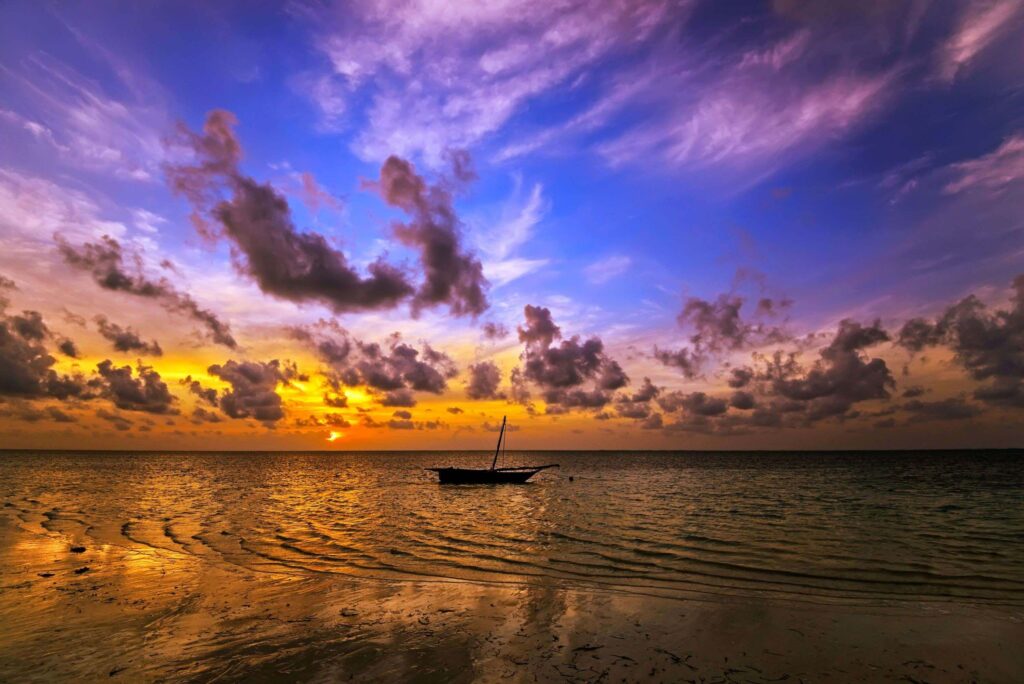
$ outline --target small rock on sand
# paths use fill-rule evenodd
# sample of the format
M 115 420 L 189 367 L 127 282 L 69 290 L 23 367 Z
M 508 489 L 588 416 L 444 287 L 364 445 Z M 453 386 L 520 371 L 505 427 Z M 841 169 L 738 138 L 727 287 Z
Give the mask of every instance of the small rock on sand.
M 350 608 L 345 608 L 340 611 L 341 615 L 345 617 L 353 617 L 359 614 L 356 611 Z
M 38 573 L 38 576 L 45 578 L 49 578 L 54 576 L 54 573 L 50 572 L 41 572 L 43 573 Z
M 83 574 L 90 571 L 90 569 L 88 566 L 84 566 L 74 570 L 74 574 L 78 575 Z
M 85 546 L 73 546 L 71 547 L 70 548 L 70 552 L 75 553 L 83 553 L 87 550 Z

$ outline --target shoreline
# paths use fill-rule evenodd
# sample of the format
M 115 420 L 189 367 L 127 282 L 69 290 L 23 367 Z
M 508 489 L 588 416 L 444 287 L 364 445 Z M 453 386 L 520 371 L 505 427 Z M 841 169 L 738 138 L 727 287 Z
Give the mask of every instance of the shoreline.
M 547 582 L 502 584 L 467 581 L 384 580 L 302 572 L 292 575 L 262 572 L 163 550 L 102 545 L 73 554 L 64 534 L 35 534 L 6 519 L 1 531 L 3 604 L 0 622 L 0 677 L 20 682 L 64 679 L 124 681 L 269 681 L 273 679 L 379 681 L 657 681 L 776 682 L 849 681 L 1012 682 L 1024 672 L 1024 655 L 1013 647 L 1024 639 L 1024 610 L 1018 607 L 976 606 L 957 602 L 899 606 L 797 605 L 784 600 L 737 597 L 670 598 Z

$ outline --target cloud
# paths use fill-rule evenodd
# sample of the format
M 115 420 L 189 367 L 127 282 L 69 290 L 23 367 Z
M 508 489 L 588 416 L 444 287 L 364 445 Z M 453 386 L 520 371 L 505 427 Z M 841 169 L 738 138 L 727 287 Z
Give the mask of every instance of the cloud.
M 770 355 L 752 354 L 756 367 L 733 367 L 728 383 L 735 390 L 730 397 L 713 396 L 701 391 L 687 393 L 679 391 L 661 393 L 656 400 L 663 412 L 675 415 L 674 421 L 664 426 L 666 430 L 725 435 L 742 433 L 759 428 L 789 428 L 806 427 L 825 419 L 848 420 L 860 416 L 854 405 L 864 401 L 888 399 L 895 382 L 883 359 L 867 357 L 865 351 L 890 339 L 877 321 L 869 326 L 845 319 L 839 325 L 829 344 L 819 350 L 818 357 L 810 367 L 805 368 L 798 362 L 799 352 L 779 350 Z
M 50 397 L 60 399 L 79 397 L 87 398 L 89 391 L 82 377 L 57 374 L 53 367 L 57 361 L 47 350 L 43 342 L 51 334 L 37 311 L 26 311 L 19 315 L 7 315 L 5 311 L 7 300 L 2 294 L 4 290 L 13 288 L 13 282 L 0 276 L 0 396 L 9 396 L 30 399 Z
M 884 360 L 878 358 L 866 360 L 861 351 L 890 339 L 877 321 L 868 327 L 850 320 L 842 320 L 830 344 L 820 352 L 820 358 L 806 374 L 792 373 L 792 366 L 775 364 L 769 367 L 769 376 L 775 393 L 789 400 L 805 402 L 806 417 L 810 420 L 843 415 L 858 401 L 887 398 L 895 382 Z
M 35 51 L 28 57 L 0 71 L 0 79 L 6 82 L 5 91 L 17 94 L 21 113 L 9 112 L 2 119 L 15 122 L 36 140 L 52 149 L 60 158 L 78 167 L 111 174 L 119 178 L 138 181 L 152 181 L 164 152 L 159 136 L 165 125 L 165 111 L 158 89 L 133 75 L 129 77 L 127 68 L 109 68 L 123 97 L 117 98 L 105 91 L 98 82 L 43 51 Z M 134 89 L 141 84 L 145 92 Z
M 778 316 L 791 305 L 791 300 L 760 297 L 755 308 L 753 320 L 743 319 L 742 310 L 746 300 L 732 293 L 719 295 L 714 302 L 693 296 L 686 299 L 677 320 L 680 326 L 693 331 L 688 340 L 691 345 L 674 350 L 654 348 L 653 357 L 665 365 L 679 369 L 687 379 L 697 378 L 702 366 L 712 355 L 735 351 L 760 345 L 784 342 L 790 338 L 781 327 L 771 325 L 764 319 Z M 740 375 L 734 375 L 733 381 L 742 381 L 744 371 L 739 371 Z
M 944 190 L 945 194 L 954 194 L 966 191 L 983 190 L 993 194 L 1002 192 L 1024 179 L 1024 134 L 1017 133 L 1007 137 L 996 150 L 976 159 L 953 164 L 948 168 L 957 177 L 945 185 Z
M 217 390 L 212 388 L 205 388 L 199 381 L 195 380 L 189 375 L 179 381 L 180 384 L 188 387 L 190 392 L 209 405 L 215 407 L 218 405 Z
M 516 173 L 514 177 L 514 188 L 511 197 L 504 202 L 496 218 L 486 221 L 492 225 L 488 228 L 476 228 L 474 237 L 477 247 L 485 256 L 483 267 L 487 278 L 498 288 L 549 264 L 549 259 L 531 259 L 515 256 L 515 252 L 529 241 L 538 225 L 548 211 L 548 202 L 544 199 L 542 183 L 534 183 L 526 197 L 522 197 L 522 177 Z
M 600 260 L 590 264 L 584 270 L 584 274 L 591 283 L 598 284 L 603 284 L 621 275 L 627 271 L 633 263 L 629 256 L 615 255 Z
M 724 398 L 711 397 L 703 392 L 684 393 L 676 391 L 665 394 L 658 398 L 658 404 L 665 412 L 672 413 L 682 409 L 694 415 L 705 416 L 717 416 L 726 412 L 728 408 L 728 403 Z
M 1021 0 L 975 0 L 967 3 L 955 31 L 942 46 L 939 52 L 939 69 L 941 77 L 947 81 L 951 81 L 997 38 L 1010 27 L 1012 18 L 1022 6 Z
M 963 420 L 979 415 L 981 411 L 978 407 L 967 402 L 962 398 L 949 398 L 941 401 L 927 402 L 916 400 L 907 401 L 902 405 L 903 409 L 911 414 L 910 422 L 917 422 Z
M 549 413 L 561 412 L 571 408 L 599 408 L 612 401 L 612 393 L 628 384 L 628 377 L 619 364 L 606 354 L 601 338 L 593 337 L 581 342 L 579 335 L 563 340 L 560 328 L 554 322 L 549 309 L 527 304 L 524 308 L 525 325 L 518 328 L 519 338 L 524 344 L 520 367 L 513 371 L 511 378 L 513 401 L 524 401 L 528 396 L 527 386 L 531 384 L 541 389 Z
M 816 82 L 809 82 L 803 75 L 751 72 L 745 67 L 737 67 L 705 83 L 683 83 L 678 90 L 680 97 L 665 107 L 663 118 L 625 132 L 617 138 L 599 144 L 597 150 L 612 166 L 658 159 L 670 166 L 697 172 L 716 171 L 741 189 L 760 180 L 787 163 L 799 158 L 852 130 L 878 109 L 888 94 L 894 79 L 888 74 L 834 73 Z
M 553 90 L 605 58 L 628 50 L 653 34 L 670 13 L 671 3 L 656 1 L 636 3 L 547 3 L 530 0 L 492 4 L 456 3 L 397 3 L 390 0 L 375 0 L 361 4 L 340 3 L 309 13 L 318 44 L 341 83 L 369 104 L 365 115 L 368 127 L 357 136 L 352 147 L 362 159 L 377 161 L 389 154 L 418 156 L 435 165 L 447 149 L 467 147 L 499 130 L 532 99 Z
M 281 397 L 276 392 L 278 384 L 287 384 L 299 375 L 294 366 L 275 359 L 269 362 L 229 360 L 223 364 L 212 365 L 206 371 L 211 375 L 219 378 L 231 384 L 231 389 L 222 392 L 219 401 L 220 410 L 233 419 L 253 418 L 262 422 L 269 427 L 285 416 Z
M 101 419 L 111 423 L 116 430 L 123 431 L 129 431 L 133 425 L 132 421 L 125 418 L 119 414 L 111 412 L 101 408 L 96 411 L 96 416 Z
M 454 211 L 450 192 L 440 184 L 429 186 L 408 161 L 390 155 L 382 166 L 379 180 L 365 184 L 378 191 L 385 202 L 408 213 L 413 219 L 408 223 L 394 225 L 395 235 L 404 245 L 419 249 L 424 280 L 413 298 L 413 312 L 443 304 L 456 316 L 468 315 L 477 316 L 489 308 L 485 292 L 488 285 L 480 261 L 462 248 L 459 221 Z M 460 168 L 456 164 L 456 176 Z
M 176 414 L 180 412 L 173 406 L 177 399 L 170 391 L 158 372 L 139 363 L 135 377 L 130 366 L 115 367 L 111 360 L 104 360 L 97 365 L 97 370 L 104 382 L 102 393 L 120 409 L 158 414 Z
M 972 295 L 949 307 L 934 321 L 918 318 L 907 321 L 901 329 L 898 338 L 899 344 L 913 352 L 937 345 L 947 345 L 954 353 L 955 359 L 975 380 L 986 383 L 975 390 L 974 397 L 990 404 L 1024 408 L 1024 288 L 1024 273 L 1013 279 L 1014 292 L 1009 308 L 992 311 L 977 297 Z
M 485 361 L 470 365 L 468 369 L 469 373 L 469 380 L 466 385 L 467 396 L 472 399 L 489 399 L 500 398 L 504 396 L 497 392 L 501 377 L 500 370 L 496 364 L 490 361 Z
M 484 338 L 488 340 L 498 340 L 503 339 L 509 335 L 509 329 L 503 324 L 495 322 L 485 322 L 481 328 Z
M 448 381 L 458 375 L 455 363 L 449 356 L 425 343 L 418 349 L 406 343 L 396 334 L 390 336 L 385 344 L 369 343 L 356 339 L 334 321 L 321 321 L 314 326 L 294 328 L 290 330 L 292 336 L 314 350 L 320 360 L 327 365 L 326 377 L 333 387 L 362 385 L 384 394 L 384 405 L 411 406 L 416 403 L 412 391 L 440 394 L 446 390 Z
M 412 221 L 394 226 L 395 235 L 402 244 L 419 250 L 424 280 L 416 289 L 401 271 L 379 260 L 368 266 L 369 276 L 363 279 L 348 263 L 343 253 L 331 247 L 321 234 L 296 231 L 287 200 L 269 184 L 261 184 L 237 170 L 242 150 L 233 130 L 237 120 L 232 113 L 216 109 L 208 115 L 201 134 L 180 127 L 180 143 L 194 153 L 192 162 L 167 166 L 171 188 L 191 201 L 199 229 L 212 238 L 227 237 L 236 249 L 236 269 L 254 279 L 262 291 L 293 302 L 320 301 L 338 313 L 391 308 L 411 296 L 414 311 L 446 304 L 454 315 L 477 315 L 487 308 L 484 279 L 479 261 L 463 250 L 449 191 L 441 185 L 428 186 L 407 161 L 392 156 L 384 163 L 379 180 L 364 184 L 377 190 L 388 203 L 410 213 Z M 217 200 L 222 192 L 230 193 L 229 200 Z
M 137 254 L 125 255 L 120 242 L 105 234 L 97 243 L 86 243 L 76 248 L 59 236 L 55 236 L 59 251 L 66 263 L 80 270 L 89 272 L 96 284 L 105 289 L 151 299 L 170 312 L 186 315 L 204 326 L 211 341 L 233 349 L 237 347 L 229 326 L 210 310 L 201 308 L 192 296 L 179 290 L 163 276 L 155 280 L 144 273 L 142 260 Z M 125 264 L 126 256 L 133 264 Z
M 45 420 L 61 423 L 73 423 L 77 422 L 76 418 L 55 406 L 49 406 L 41 408 L 37 408 L 26 402 L 16 400 L 7 402 L 7 407 L 0 407 L 0 416 L 9 417 L 26 422 L 33 423 Z
M 309 209 L 314 213 L 318 212 L 323 208 L 328 208 L 336 210 L 341 209 L 342 205 L 341 201 L 335 195 L 324 188 L 319 184 L 313 174 L 309 172 L 303 172 L 299 174 L 300 186 L 299 196 Z
M 148 343 L 142 340 L 138 333 L 129 327 L 124 328 L 109 321 L 104 315 L 99 315 L 94 318 L 100 335 L 112 343 L 115 350 L 123 352 L 138 352 L 145 355 L 162 356 L 163 352 L 158 342 L 154 340 Z

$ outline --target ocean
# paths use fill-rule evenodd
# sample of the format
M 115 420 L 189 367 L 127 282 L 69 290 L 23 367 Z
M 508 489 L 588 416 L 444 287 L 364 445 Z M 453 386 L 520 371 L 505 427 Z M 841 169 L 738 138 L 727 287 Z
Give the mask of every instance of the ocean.
M 1018 630 L 1024 611 L 1024 463 L 1021 452 L 921 452 L 854 453 L 542 452 L 509 453 L 509 464 L 561 464 L 525 485 L 439 486 L 427 466 L 487 467 L 488 455 L 457 452 L 172 453 L 6 452 L 0 455 L 0 573 L 4 598 L 0 614 L 0 679 L 84 675 L 57 651 L 46 657 L 38 649 L 48 633 L 75 633 L 64 617 L 69 588 L 123 610 L 89 608 L 78 628 L 93 636 L 139 631 L 138 673 L 159 678 L 222 676 L 213 654 L 194 655 L 208 669 L 171 671 L 172 655 L 145 656 L 147 623 L 136 624 L 132 601 L 160 603 L 159 615 L 180 616 L 180 601 L 214 601 L 218 590 L 197 578 L 219 577 L 224 586 L 274 587 L 272 605 L 287 603 L 288 586 L 347 587 L 429 587 L 439 592 L 485 587 L 584 593 L 653 602 L 802 607 L 858 615 L 887 610 L 910 615 L 976 610 Z M 17 656 L 21 647 L 41 658 L 33 667 Z M 87 648 L 78 661 L 104 669 Z M 228 674 L 253 674 L 236 663 Z M 229 663 L 241 656 L 233 651 L 219 655 Z M 158 571 L 162 582 L 140 581 Z

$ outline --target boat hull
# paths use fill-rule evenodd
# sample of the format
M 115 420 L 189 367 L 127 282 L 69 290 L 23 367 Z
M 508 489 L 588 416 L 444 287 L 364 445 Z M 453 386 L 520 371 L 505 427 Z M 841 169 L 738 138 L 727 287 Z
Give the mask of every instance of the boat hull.
M 437 472 L 440 484 L 521 484 L 526 483 L 529 479 L 543 468 L 518 469 L 512 470 L 470 469 L 450 467 L 446 468 L 434 468 L 428 469 Z

